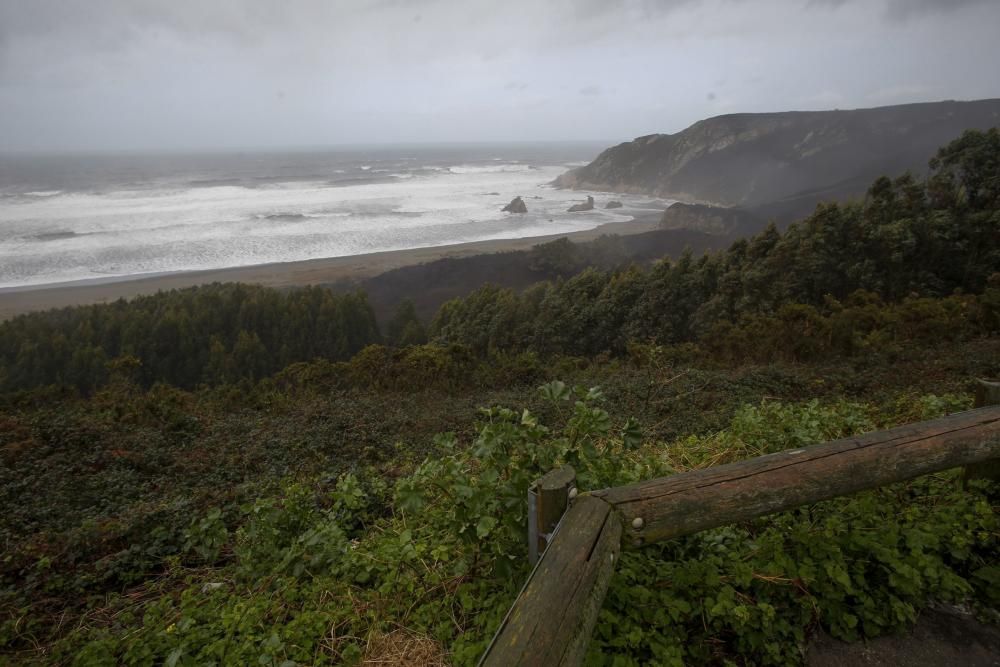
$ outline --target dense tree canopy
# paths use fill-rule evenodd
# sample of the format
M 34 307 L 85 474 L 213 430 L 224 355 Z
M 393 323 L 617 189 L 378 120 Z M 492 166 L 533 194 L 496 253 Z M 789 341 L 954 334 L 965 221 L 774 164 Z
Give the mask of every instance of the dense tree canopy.
M 326 289 L 308 288 L 285 292 L 249 285 L 217 285 L 174 291 L 111 304 L 72 308 L 20 316 L 0 326 L 0 390 L 22 389 L 51 384 L 68 384 L 86 391 L 103 383 L 108 374 L 108 362 L 122 356 L 138 360 L 138 377 L 146 385 L 161 381 L 183 387 L 265 377 L 291 363 L 320 357 L 337 360 L 347 359 L 365 346 L 381 340 L 375 320 L 364 293 L 337 295 Z
M 426 331 L 417 314 L 413 300 L 405 299 L 399 303 L 393 316 L 386 325 L 386 341 L 394 346 L 405 347 L 427 343 Z
M 444 304 L 431 326 L 431 336 L 439 342 L 464 343 L 482 354 L 492 350 L 532 350 L 544 354 L 591 355 L 606 351 L 621 352 L 629 340 L 669 344 L 708 339 L 723 327 L 745 325 L 760 317 L 793 317 L 788 304 L 802 304 L 797 316 L 830 315 L 846 300 L 876 299 L 892 304 L 916 297 L 944 298 L 957 291 L 980 295 L 990 287 L 991 276 L 1000 272 L 1000 133 L 995 128 L 986 133 L 971 131 L 937 153 L 929 177 L 922 183 L 909 174 L 875 180 L 862 202 L 821 204 L 812 215 L 781 233 L 772 225 L 752 239 L 737 241 L 725 252 L 695 258 L 687 252 L 675 261 L 664 259 L 651 268 L 606 272 L 589 270 L 564 281 L 541 284 L 521 294 L 486 286 L 466 298 Z
M 410 301 L 403 301 L 386 325 L 386 342 L 403 348 L 431 341 L 448 349 L 467 349 L 479 355 L 530 352 L 542 356 L 623 353 L 631 342 L 667 345 L 694 342 L 729 357 L 760 356 L 761 351 L 781 349 L 793 358 L 861 348 L 871 336 L 994 331 L 1000 316 L 1000 130 L 970 131 L 938 152 L 924 181 L 909 175 L 877 178 L 862 201 L 821 204 L 812 215 L 781 233 L 772 225 L 751 239 L 737 241 L 727 251 L 696 257 L 688 252 L 645 268 L 634 266 L 610 271 L 591 269 L 517 292 L 488 285 L 443 305 L 426 331 Z M 117 358 L 134 359 L 135 375 L 145 386 L 160 381 L 183 387 L 259 379 L 296 362 L 317 359 L 342 361 L 382 338 L 364 293 L 337 295 L 321 287 L 282 291 L 247 285 L 212 285 L 101 305 L 24 315 L 0 325 L 0 392 L 62 383 L 86 392 L 105 383 Z M 580 250 L 563 240 L 537 246 L 531 253 L 532 265 L 558 277 L 580 262 Z M 910 324 L 921 316 L 956 325 L 938 332 L 933 325 L 916 330 Z M 963 300 L 956 292 L 979 297 Z

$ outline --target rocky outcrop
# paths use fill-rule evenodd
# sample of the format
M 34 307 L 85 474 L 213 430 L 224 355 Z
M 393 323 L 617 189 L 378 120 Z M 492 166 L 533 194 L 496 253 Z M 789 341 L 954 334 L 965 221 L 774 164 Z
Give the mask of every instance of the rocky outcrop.
M 507 205 L 502 208 L 502 211 L 512 213 L 527 213 L 527 207 L 521 196 L 517 196 Z
M 854 110 L 723 115 L 701 121 L 678 133 L 647 135 L 605 150 L 590 164 L 567 172 L 554 183 L 565 188 L 639 193 L 690 202 L 749 207 L 796 199 L 805 210 L 820 200 L 860 196 L 880 174 L 897 175 L 905 171 L 924 172 L 937 149 L 959 136 L 966 128 L 985 129 L 1000 124 L 1000 98 L 968 102 L 940 102 Z
M 586 202 L 579 204 L 572 205 L 566 212 L 577 212 L 588 211 L 593 210 L 594 206 L 594 200 L 592 196 L 587 196 Z
M 690 230 L 718 236 L 751 236 L 764 228 L 765 223 L 750 211 L 738 208 L 726 208 L 695 204 L 676 203 L 667 208 L 661 219 L 660 226 L 665 229 L 676 230 Z
M 611 209 L 622 208 L 623 205 L 622 202 L 615 200 L 610 200 L 605 204 L 605 209 Z

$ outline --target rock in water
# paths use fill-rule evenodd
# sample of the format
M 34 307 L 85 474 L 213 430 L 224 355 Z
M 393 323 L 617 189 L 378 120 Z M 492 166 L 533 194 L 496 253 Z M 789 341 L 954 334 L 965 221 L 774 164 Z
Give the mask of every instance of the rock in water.
M 517 196 L 507 205 L 501 211 L 512 213 L 526 213 L 527 209 L 526 205 L 521 197 Z
M 586 202 L 581 204 L 577 204 L 572 206 L 568 209 L 568 212 L 577 212 L 593 210 L 594 206 L 594 200 L 592 196 L 588 196 Z
M 606 203 L 605 209 L 611 209 L 620 208 L 623 206 L 622 202 L 615 200 L 611 200 Z

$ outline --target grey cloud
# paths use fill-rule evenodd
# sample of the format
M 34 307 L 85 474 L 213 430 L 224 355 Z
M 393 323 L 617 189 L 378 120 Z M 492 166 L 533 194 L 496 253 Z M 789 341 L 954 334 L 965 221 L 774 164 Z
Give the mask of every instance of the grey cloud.
M 838 8 L 843 6 L 853 0 L 808 0 L 806 7 L 809 8 Z
M 974 6 L 995 3 L 996 0 L 888 0 L 887 17 L 898 20 L 906 20 L 928 14 L 957 12 Z
M 18 38 L 36 38 L 55 34 L 67 38 L 110 47 L 143 38 L 154 30 L 163 30 L 187 38 L 232 39 L 250 46 L 275 35 L 309 41 L 352 37 L 352 41 L 378 39 L 380 32 L 410 39 L 411 45 L 431 35 L 436 50 L 471 34 L 476 40 L 485 34 L 502 35 L 503 41 L 515 46 L 530 37 L 535 27 L 566 40 L 576 32 L 582 38 L 614 31 L 618 22 L 664 15 L 699 0 L 625 0 L 617 3 L 604 0 L 562 0 L 540 3 L 529 0 L 510 0 L 501 4 L 491 0 L 433 0 L 353 2 L 322 0 L 211 0 L 94 0 L 85 3 L 68 0 L 1 0 L 0 5 L 0 44 Z M 414 22 L 432 25 L 414 26 Z
M 853 4 L 867 3 L 881 7 L 883 17 L 892 21 L 904 21 L 929 15 L 937 14 L 956 13 L 973 7 L 995 3 L 996 0 L 808 0 L 806 6 L 810 8 L 837 9 Z
M 0 149 L 106 148 L 324 144 L 341 142 L 519 139 L 622 139 L 657 131 L 676 131 L 705 116 L 725 112 L 868 105 L 931 99 L 985 97 L 1000 94 L 1000 79 L 992 63 L 1000 61 L 995 25 L 1000 24 L 1000 2 L 981 0 L 585 0 L 371 0 L 0 0 Z

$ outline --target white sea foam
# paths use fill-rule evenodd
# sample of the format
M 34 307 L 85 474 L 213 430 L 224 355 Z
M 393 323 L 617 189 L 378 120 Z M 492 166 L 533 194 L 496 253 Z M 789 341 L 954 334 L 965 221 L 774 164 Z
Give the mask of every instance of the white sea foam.
M 432 165 L 408 172 L 395 167 L 388 182 L 336 183 L 317 181 L 276 182 L 257 187 L 222 185 L 203 187 L 152 187 L 96 193 L 87 192 L 32 191 L 35 196 L 7 199 L 0 205 L 0 287 L 26 286 L 99 277 L 218 268 L 339 256 L 490 239 L 538 236 L 589 229 L 606 222 L 628 220 L 642 198 L 614 195 L 626 203 L 625 209 L 570 214 L 565 209 L 589 194 L 552 189 L 546 185 L 563 171 L 562 166 L 539 166 L 491 161 L 491 165 L 459 164 L 446 170 Z M 499 207 L 518 194 L 526 199 L 529 214 L 512 215 L 501 212 Z
M 487 166 L 475 165 L 459 165 L 450 167 L 449 172 L 457 174 L 478 174 L 516 172 L 523 172 L 533 170 L 537 168 L 530 165 L 512 163 L 492 165 Z

